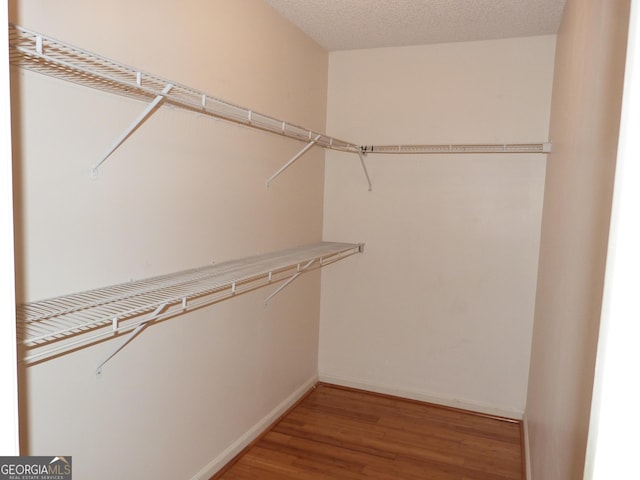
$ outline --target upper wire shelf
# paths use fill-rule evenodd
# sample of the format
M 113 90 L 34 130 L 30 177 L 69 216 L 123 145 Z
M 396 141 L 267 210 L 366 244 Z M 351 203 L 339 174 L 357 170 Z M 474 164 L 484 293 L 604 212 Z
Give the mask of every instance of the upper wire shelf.
M 266 298 L 265 304 L 286 285 L 303 273 L 325 266 L 363 251 L 363 244 L 356 244 L 336 242 L 320 242 L 271 253 L 259 255 L 155 277 L 24 304 L 17 306 L 17 321 L 18 339 L 25 351 L 24 362 L 32 362 L 55 356 L 140 327 L 149 323 L 178 315 L 279 281 L 287 281 Z
M 151 103 L 150 107 L 119 140 L 107 156 L 158 106 L 165 103 L 191 111 L 306 142 L 308 146 L 317 145 L 326 148 L 360 154 L 379 153 L 431 154 L 452 153 L 550 153 L 551 143 L 450 145 L 358 145 L 301 127 L 223 100 L 184 85 L 155 76 L 19 26 L 9 24 L 9 55 L 11 64 L 51 76 L 93 88 Z M 367 179 L 371 183 L 363 163 Z
M 9 48 L 10 64 L 89 87 L 148 102 L 160 96 L 164 102 L 183 109 L 274 133 L 306 142 L 315 140 L 315 144 L 327 148 L 357 153 L 359 149 L 357 145 L 280 120 L 225 101 L 189 87 L 144 72 L 16 25 L 9 24 Z M 167 85 L 171 86 L 167 92 Z

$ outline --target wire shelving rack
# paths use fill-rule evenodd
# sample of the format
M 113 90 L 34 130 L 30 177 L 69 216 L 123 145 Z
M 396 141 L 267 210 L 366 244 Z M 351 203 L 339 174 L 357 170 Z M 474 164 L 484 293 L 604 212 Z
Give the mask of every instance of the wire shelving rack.
M 275 252 L 258 255 L 155 277 L 19 305 L 17 309 L 18 338 L 25 352 L 23 359 L 27 364 L 65 353 L 126 332 L 137 333 L 149 324 L 212 304 L 258 288 L 284 281 L 265 300 L 265 305 L 278 293 L 301 274 L 323 267 L 363 251 L 363 244 L 335 242 L 320 242 Z

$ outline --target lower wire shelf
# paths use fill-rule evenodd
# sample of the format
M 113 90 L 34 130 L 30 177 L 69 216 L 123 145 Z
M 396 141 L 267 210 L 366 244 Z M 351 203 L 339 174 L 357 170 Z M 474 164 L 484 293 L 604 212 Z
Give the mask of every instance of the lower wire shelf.
M 364 244 L 332 242 L 320 242 L 275 252 L 254 256 L 165 275 L 25 304 L 17 306 L 17 328 L 22 360 L 27 363 L 39 362 L 126 332 L 137 334 L 139 330 L 155 321 L 166 319 L 267 285 L 286 280 L 265 300 L 265 304 L 277 293 L 302 273 L 317 269 L 363 251 Z

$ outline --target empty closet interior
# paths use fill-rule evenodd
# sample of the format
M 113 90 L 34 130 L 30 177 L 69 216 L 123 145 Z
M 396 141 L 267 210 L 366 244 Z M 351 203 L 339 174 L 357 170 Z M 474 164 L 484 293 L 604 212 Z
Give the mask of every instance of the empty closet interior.
M 10 45 L 13 116 L 17 291 L 20 370 L 21 446 L 25 454 L 70 453 L 79 477 L 111 479 L 114 469 L 124 478 L 208 478 L 319 381 L 407 397 L 521 420 L 526 409 L 536 301 L 545 179 L 554 144 L 550 134 L 557 35 L 328 52 L 263 1 L 113 2 L 98 5 L 66 0 L 53 3 L 17 1 L 10 9 Z

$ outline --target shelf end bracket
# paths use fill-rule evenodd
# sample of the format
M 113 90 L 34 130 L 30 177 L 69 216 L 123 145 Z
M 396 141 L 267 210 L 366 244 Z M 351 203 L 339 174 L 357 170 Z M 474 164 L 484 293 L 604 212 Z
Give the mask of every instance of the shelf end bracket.
M 155 97 L 155 98 L 124 132 L 118 138 L 102 158 L 102 159 L 93 166 L 91 170 L 91 174 L 92 178 L 96 178 L 98 169 L 137 129 L 162 105 L 166 99 L 166 97 L 174 86 L 173 84 L 167 84 L 160 94 Z
M 146 319 L 139 324 L 137 326 L 133 331 L 129 333 L 121 343 L 113 350 L 111 354 L 106 357 L 98 366 L 95 373 L 99 376 L 102 372 L 102 367 L 118 353 L 127 345 L 145 328 L 154 320 L 160 315 L 167 306 L 167 303 L 163 303 L 157 307 L 155 311 Z
M 365 158 L 364 158 L 366 153 L 361 149 L 357 152 L 360 159 L 361 164 L 364 171 L 369 188 L 367 189 L 372 192 L 372 185 L 368 171 L 365 162 Z
M 317 259 L 314 258 L 302 267 L 298 266 L 297 272 L 290 277 L 264 300 L 264 306 L 266 307 L 271 299 L 283 290 L 310 267 Z
M 303 155 L 312 147 L 316 144 L 321 137 L 319 133 L 314 139 L 309 142 L 306 146 L 295 155 L 275 173 L 270 177 L 266 181 L 266 187 L 269 188 L 272 181 L 276 178 L 297 160 Z

